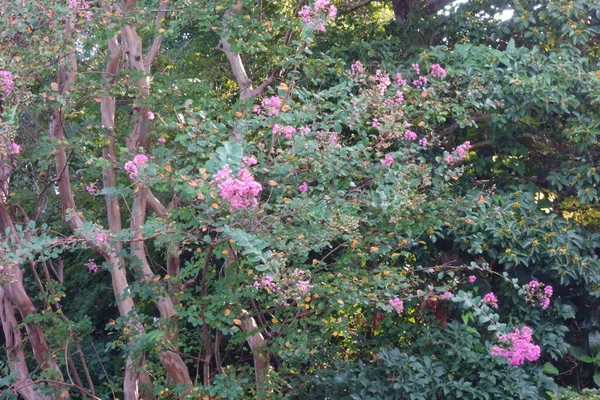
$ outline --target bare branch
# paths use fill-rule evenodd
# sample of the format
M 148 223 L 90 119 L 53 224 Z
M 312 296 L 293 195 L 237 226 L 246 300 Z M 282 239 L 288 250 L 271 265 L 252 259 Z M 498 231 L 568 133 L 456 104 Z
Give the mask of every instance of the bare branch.
M 349 13 L 366 6 L 370 4 L 373 0 L 362 0 L 356 3 L 351 3 L 345 4 L 340 7 L 343 11 L 345 13 Z

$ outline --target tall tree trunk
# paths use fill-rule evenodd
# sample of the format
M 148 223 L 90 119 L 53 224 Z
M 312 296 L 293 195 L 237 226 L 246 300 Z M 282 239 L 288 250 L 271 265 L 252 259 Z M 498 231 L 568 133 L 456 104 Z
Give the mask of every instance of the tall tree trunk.
M 16 380 L 15 389 L 24 400 L 52 400 L 54 396 L 47 396 L 43 394 L 38 390 L 34 388 L 34 383 L 29 375 L 29 371 L 27 366 L 25 353 L 22 347 L 22 341 L 21 332 L 14 314 L 15 312 L 12 304 L 5 295 L 4 291 L 0 286 L 0 321 L 1 321 L 5 339 L 6 353 L 10 371 L 14 375 Z

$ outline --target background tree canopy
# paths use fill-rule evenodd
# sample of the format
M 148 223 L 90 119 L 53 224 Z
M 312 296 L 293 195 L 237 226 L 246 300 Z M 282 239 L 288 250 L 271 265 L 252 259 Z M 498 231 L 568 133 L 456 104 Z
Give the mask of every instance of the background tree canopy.
M 183 399 L 549 399 L 596 398 L 600 379 L 600 208 L 599 204 L 600 0 L 509 1 L 505 0 L 280 1 L 124 0 L 6 0 L 0 6 L 0 320 L 2 324 L 0 398 Z

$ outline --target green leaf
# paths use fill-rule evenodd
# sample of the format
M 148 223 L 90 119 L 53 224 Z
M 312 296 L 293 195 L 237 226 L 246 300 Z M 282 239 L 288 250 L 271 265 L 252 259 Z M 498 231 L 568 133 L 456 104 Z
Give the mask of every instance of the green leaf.
M 212 158 L 207 162 L 206 166 L 207 170 L 214 174 L 220 170 L 224 165 L 228 164 L 234 171 L 240 168 L 243 151 L 241 144 L 228 142 L 223 142 L 223 145 L 216 150 Z
M 544 364 L 543 368 L 543 372 L 546 374 L 553 375 L 557 375 L 559 374 L 559 370 L 553 365 L 550 363 L 548 362 Z

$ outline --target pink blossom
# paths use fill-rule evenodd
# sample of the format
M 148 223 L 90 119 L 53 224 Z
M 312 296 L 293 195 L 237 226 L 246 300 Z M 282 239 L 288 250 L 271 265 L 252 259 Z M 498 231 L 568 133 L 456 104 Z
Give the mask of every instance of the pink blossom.
M 330 4 L 330 0 L 316 0 L 314 4 L 314 9 L 317 11 L 322 11 Z
M 417 136 L 418 135 L 414 132 L 410 130 L 406 130 L 403 135 L 405 139 L 412 141 L 416 140 Z
M 257 161 L 255 157 L 253 156 L 249 156 L 251 157 L 244 156 L 243 158 L 242 156 L 242 161 L 246 166 L 250 167 L 257 164 Z
M 133 160 L 134 164 L 139 167 L 143 167 L 148 160 L 148 157 L 144 154 L 139 154 L 135 156 Z
M 490 353 L 494 356 L 505 357 L 512 366 L 518 366 L 523 364 L 525 360 L 531 361 L 531 362 L 535 361 L 540 357 L 541 351 L 540 347 L 532 343 L 532 329 L 526 326 L 520 329 L 515 328 L 513 332 L 505 335 L 499 335 L 498 337 L 499 341 L 508 346 L 508 348 L 497 346 L 493 346 Z
M 483 297 L 483 303 L 495 309 L 497 309 L 499 308 L 498 303 L 498 301 L 494 293 L 492 292 L 488 293 Z
M 128 172 L 130 179 L 134 179 L 137 178 L 138 174 L 138 169 L 136 165 L 131 161 L 129 161 L 125 163 L 124 168 L 125 171 Z
M 334 19 L 337 15 L 338 10 L 336 6 L 332 5 L 331 5 L 328 10 L 328 12 L 327 14 L 329 19 Z
M 109 243 L 109 241 L 108 236 L 104 233 L 101 232 L 96 234 L 96 243 L 100 245 L 105 245 Z
M 404 308 L 403 303 L 403 301 L 397 297 L 394 298 L 389 300 L 388 303 L 399 315 L 403 313 Z
M 307 192 L 309 189 L 307 182 L 304 181 L 298 188 L 299 191 L 302 192 Z
M 257 105 L 255 105 L 253 109 L 253 110 L 257 115 L 261 115 L 262 111 L 262 110 L 261 106 Z
M 452 298 L 453 297 L 453 293 L 451 291 L 447 291 L 443 293 L 440 295 L 440 299 L 444 300 L 448 300 Z
M 306 135 L 311 132 L 311 128 L 307 126 L 305 126 L 298 129 L 300 135 Z
M 361 74 L 365 72 L 365 68 L 361 62 L 357 60 L 350 66 L 351 75 L 355 76 L 353 75 Z
M 16 155 L 20 153 L 20 145 L 14 142 L 12 142 L 11 145 L 11 149 L 12 153 Z
M 240 169 L 236 178 L 233 177 L 231 168 L 226 164 L 223 168 L 214 175 L 213 180 L 218 186 L 220 190 L 220 195 L 224 200 L 228 200 L 233 209 L 242 209 L 253 208 L 258 206 L 257 196 L 259 196 L 262 190 L 261 184 L 255 181 L 250 171 L 245 168 Z
M 145 164 L 148 160 L 148 157 L 144 154 L 139 154 L 134 156 L 133 160 L 125 163 L 124 167 L 125 171 L 129 173 L 130 180 L 137 178 L 139 172 L 139 168 L 143 168 Z
M 416 80 L 415 80 L 412 82 L 413 86 L 420 88 L 421 88 L 428 82 L 427 77 L 423 76 L 418 76 L 420 77 Z
M 420 75 L 420 69 L 419 64 L 415 64 L 417 63 L 411 65 L 413 70 L 414 70 L 417 75 Z
M 149 110 L 147 112 L 147 116 L 148 120 L 154 120 L 155 116 L 153 112 Z
M 428 145 L 428 141 L 427 138 L 424 137 L 419 140 L 419 145 L 425 147 Z
M 371 124 L 374 128 L 379 129 L 381 126 L 381 124 L 378 119 L 374 118 L 373 119 L 371 123 Z
M 396 81 L 397 85 L 403 87 L 407 85 L 407 81 L 404 79 L 403 78 L 401 73 L 397 73 L 395 76 Z
M 470 275 L 469 277 L 469 281 L 470 283 L 474 283 L 476 281 L 477 277 L 474 275 Z
M 396 93 L 394 101 L 395 106 L 396 105 L 401 105 L 404 101 L 404 95 L 402 91 L 398 90 Z
M 278 124 L 274 124 L 273 129 L 272 127 L 272 132 L 275 136 L 275 134 L 283 135 L 288 139 L 292 139 L 294 134 L 297 132 L 296 128 L 292 126 L 282 126 Z
M 336 145 L 339 141 L 339 133 L 337 132 L 331 132 L 329 138 L 329 144 L 334 145 Z
M 267 114 L 270 116 L 276 116 L 279 114 L 281 106 L 282 106 L 282 99 L 277 96 L 273 96 L 265 98 L 261 102 L 261 106 L 267 110 Z
M 469 156 L 468 155 L 468 151 L 471 147 L 470 141 L 467 141 L 460 145 L 454 150 L 454 152 L 460 159 L 464 159 Z
M 253 286 L 258 289 L 262 287 L 271 291 L 276 292 L 280 289 L 276 284 L 272 276 L 273 275 L 267 274 L 259 281 L 261 282 L 255 281 L 253 285 Z
M 310 290 L 310 282 L 307 280 L 298 280 L 296 283 L 296 285 L 298 289 L 301 293 L 308 293 Z
M 89 259 L 87 263 L 83 264 L 88 268 L 88 272 L 91 273 L 97 272 L 98 266 L 95 262 L 94 259 Z
M 550 303 L 550 299 L 553 294 L 553 290 L 552 286 L 543 284 L 536 280 L 531 280 L 528 284 L 524 285 L 523 289 L 527 300 L 533 303 L 537 300 L 544 311 L 549 307 Z
M 94 183 L 90 183 L 92 184 L 87 185 L 85 189 L 85 190 L 90 193 L 94 193 L 98 190 L 97 189 Z
M 377 87 L 379 92 L 382 96 L 384 95 L 387 89 L 391 84 L 391 80 L 390 79 L 389 74 L 385 73 L 380 70 L 376 70 L 376 71 L 375 75 L 370 79 L 374 80 L 377 84 Z
M 455 162 L 454 157 L 450 154 L 449 154 L 444 157 L 444 161 L 449 164 L 451 164 Z
M 446 77 L 447 73 L 439 64 L 433 64 L 431 67 L 431 75 L 435 78 L 442 78 Z
M 9 71 L 0 71 L 0 91 L 4 92 L 5 94 L 9 94 L 11 91 L 13 87 L 13 76 L 11 72 Z
M 299 11 L 299 16 L 300 16 L 303 23 L 308 25 L 312 23 L 312 11 L 310 7 L 306 5 Z
M 295 275 L 299 277 L 302 276 L 306 273 L 306 271 L 296 268 L 295 267 L 294 271 L 293 271 Z
M 160 144 L 164 144 L 166 141 L 167 140 L 163 137 L 161 137 L 158 139 L 158 143 Z
M 394 162 L 394 159 L 390 154 L 386 154 L 383 160 L 381 160 L 381 164 L 386 167 L 390 167 Z

